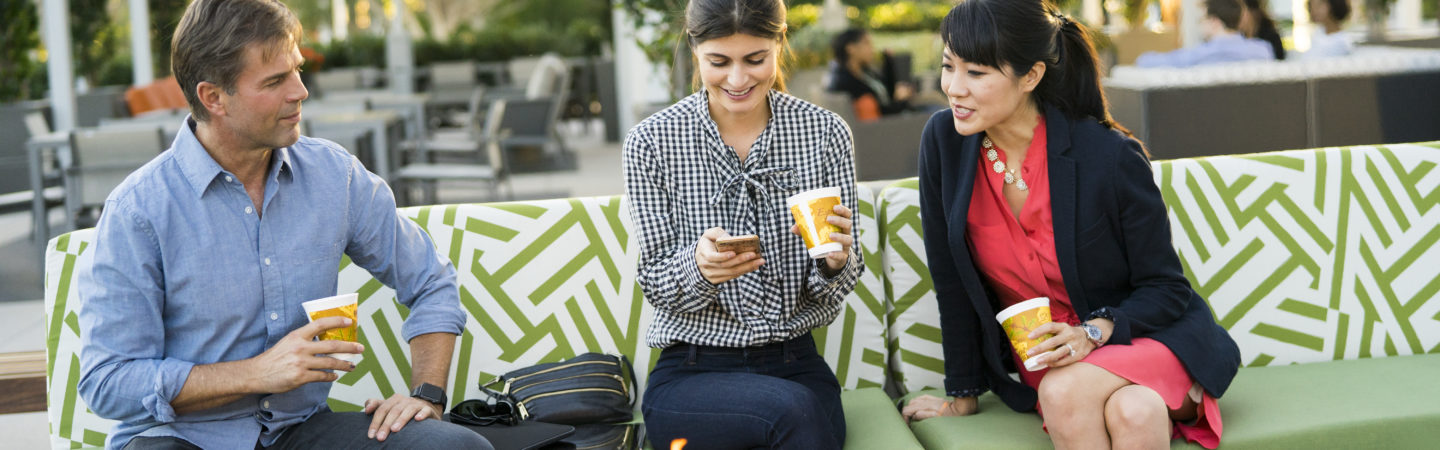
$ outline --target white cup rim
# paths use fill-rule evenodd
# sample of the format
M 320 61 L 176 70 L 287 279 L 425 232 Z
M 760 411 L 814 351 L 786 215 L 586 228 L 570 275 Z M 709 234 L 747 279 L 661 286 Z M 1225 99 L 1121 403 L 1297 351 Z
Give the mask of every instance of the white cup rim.
M 839 187 L 823 187 L 802 192 L 791 196 L 787 198 L 787 206 L 793 206 L 801 204 L 812 199 L 831 197 L 841 197 L 841 191 Z
M 1038 297 L 1029 299 L 1008 307 L 996 314 L 996 320 L 1002 323 L 1021 312 L 1042 306 L 1049 307 L 1050 299 L 1047 297 Z
M 302 306 L 307 314 L 307 317 L 316 312 L 359 303 L 358 302 L 358 293 L 348 293 L 303 302 Z

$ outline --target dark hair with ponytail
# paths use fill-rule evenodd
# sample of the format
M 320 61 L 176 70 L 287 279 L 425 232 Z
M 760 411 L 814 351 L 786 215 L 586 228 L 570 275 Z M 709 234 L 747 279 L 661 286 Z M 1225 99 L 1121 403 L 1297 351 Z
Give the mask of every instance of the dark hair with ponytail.
M 784 61 L 787 47 L 786 32 L 787 10 L 782 0 L 690 0 L 685 11 L 685 25 L 683 33 L 692 53 L 695 46 L 708 40 L 727 37 L 736 34 L 744 34 L 779 41 L 779 49 L 775 55 L 778 67 L 774 89 L 785 92 Z M 697 70 L 692 78 L 692 83 L 697 89 L 700 85 L 699 74 Z
M 1093 118 L 1103 125 L 1133 137 L 1130 131 L 1114 121 L 1108 111 L 1108 104 L 1100 83 L 1100 63 L 1086 27 L 1066 17 L 1045 0 L 966 0 L 956 5 L 946 16 L 942 24 L 941 38 L 954 55 L 968 62 L 999 68 L 1007 68 L 1015 77 L 1028 73 L 1036 62 L 1044 62 L 1047 70 L 1032 95 L 1039 103 L 1052 105 L 1068 116 Z
M 850 45 L 858 42 L 868 34 L 864 29 L 856 28 L 850 28 L 834 36 L 831 43 L 835 63 L 841 66 L 846 66 L 850 57 L 847 48 Z

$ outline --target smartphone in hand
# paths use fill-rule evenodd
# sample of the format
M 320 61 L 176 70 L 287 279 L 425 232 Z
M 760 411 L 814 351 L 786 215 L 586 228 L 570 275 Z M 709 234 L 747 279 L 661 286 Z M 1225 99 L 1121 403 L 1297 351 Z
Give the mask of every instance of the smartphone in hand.
M 760 254 L 760 244 L 758 235 L 750 235 L 723 237 L 715 240 L 716 251 L 720 252 L 733 251 L 737 255 L 749 252 Z

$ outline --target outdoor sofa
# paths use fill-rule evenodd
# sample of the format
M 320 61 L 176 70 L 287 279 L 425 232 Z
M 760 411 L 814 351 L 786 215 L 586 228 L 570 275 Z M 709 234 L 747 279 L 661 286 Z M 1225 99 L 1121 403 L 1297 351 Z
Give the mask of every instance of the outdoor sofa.
M 1190 279 L 1240 345 L 1244 367 L 1220 403 L 1225 426 L 1222 448 L 1366 448 L 1427 447 L 1440 440 L 1440 385 L 1432 381 L 1440 366 L 1440 207 L 1440 143 L 1307 150 L 1156 162 L 1154 174 L 1170 210 L 1174 243 Z M 442 255 L 456 265 L 462 305 L 471 316 L 458 343 L 450 387 L 452 402 L 480 396 L 477 384 L 512 369 L 592 351 L 625 353 L 634 361 L 640 387 L 659 353 L 643 344 L 652 311 L 635 282 L 638 242 L 623 196 L 403 208 L 401 212 L 429 231 Z M 915 179 L 892 182 L 861 184 L 857 228 L 868 268 L 832 326 L 815 331 L 816 342 L 841 381 L 851 449 L 970 448 L 1049 448 L 1037 415 L 1011 412 L 992 393 L 980 397 L 980 415 L 903 423 L 894 398 L 938 391 L 944 377 L 938 318 L 923 246 Z M 45 291 L 50 435 L 54 449 L 101 445 L 114 422 L 94 416 L 77 396 L 79 337 L 76 274 L 91 264 L 94 230 L 81 230 L 51 239 L 47 250 Z M 394 293 L 347 260 L 341 261 L 338 292 L 359 292 L 361 341 L 367 345 L 362 364 L 334 384 L 329 402 L 335 410 L 358 410 L 364 399 L 405 391 L 409 372 L 407 346 L 397 336 L 406 311 L 394 301 Z

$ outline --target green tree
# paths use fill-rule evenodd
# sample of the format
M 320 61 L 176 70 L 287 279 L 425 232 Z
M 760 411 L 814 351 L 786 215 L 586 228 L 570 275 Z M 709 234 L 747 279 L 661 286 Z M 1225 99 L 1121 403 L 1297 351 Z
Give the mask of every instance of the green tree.
M 148 0 L 151 30 L 152 53 L 155 73 L 156 77 L 162 77 L 171 75 L 170 53 L 174 32 L 183 13 L 190 0 Z
M 32 52 L 39 46 L 38 15 L 33 2 L 23 1 L 0 1 L 0 23 L 5 24 L 0 29 L 0 101 L 9 101 L 29 98 L 28 79 L 36 74 L 39 64 L 33 58 Z

